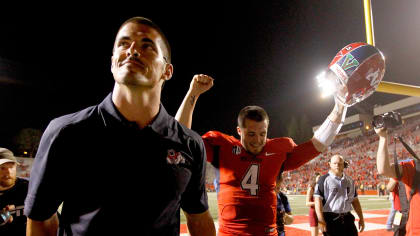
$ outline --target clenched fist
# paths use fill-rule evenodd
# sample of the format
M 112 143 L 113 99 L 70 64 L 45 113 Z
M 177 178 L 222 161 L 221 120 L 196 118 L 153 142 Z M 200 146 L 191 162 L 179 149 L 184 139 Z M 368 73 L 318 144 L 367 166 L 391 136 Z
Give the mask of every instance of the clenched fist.
M 192 95 L 197 96 L 198 96 L 207 91 L 213 86 L 213 81 L 215 80 L 211 77 L 207 75 L 201 74 L 197 74 L 199 75 L 194 75 L 190 85 L 190 91 Z

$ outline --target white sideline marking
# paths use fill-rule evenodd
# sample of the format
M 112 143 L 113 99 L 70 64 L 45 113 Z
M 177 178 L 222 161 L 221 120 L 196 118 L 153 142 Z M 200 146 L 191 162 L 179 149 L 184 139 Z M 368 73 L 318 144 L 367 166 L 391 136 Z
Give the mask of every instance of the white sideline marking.
M 365 222 L 365 227 L 364 231 L 378 230 L 382 229 L 386 229 L 386 224 L 381 224 Z M 288 225 L 285 227 L 290 227 L 299 229 L 301 230 L 310 231 L 310 228 L 309 223 L 302 223 L 298 224 L 294 224 Z M 356 222 L 355 221 L 356 228 L 358 227 L 358 223 Z

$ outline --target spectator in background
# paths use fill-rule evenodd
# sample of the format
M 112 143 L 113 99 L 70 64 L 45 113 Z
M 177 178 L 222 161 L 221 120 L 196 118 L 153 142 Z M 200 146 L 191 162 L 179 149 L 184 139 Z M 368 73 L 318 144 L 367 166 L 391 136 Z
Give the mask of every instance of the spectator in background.
M 18 163 L 15 157 L 11 151 L 5 148 L 0 148 L 0 213 L 7 217 L 4 222 L 1 222 L 0 229 L 0 236 L 26 236 L 26 218 L 23 212 L 24 206 L 24 202 L 28 189 L 28 180 L 16 176 L 16 168 Z
M 290 205 L 287 196 L 282 192 L 281 191 L 281 186 L 283 179 L 283 178 L 282 174 L 279 174 L 276 181 L 276 185 L 275 190 L 277 197 L 277 215 L 276 219 L 278 236 L 285 236 L 285 230 L 284 225 L 288 225 L 293 223 L 293 218 Z
M 361 183 L 360 188 L 361 194 L 364 195 L 365 191 L 365 187 L 363 183 Z
M 385 191 L 386 187 L 384 183 L 382 181 L 379 185 L 378 183 L 378 194 L 379 196 L 383 196 L 385 195 Z
M 306 204 L 309 208 L 309 222 L 311 230 L 311 236 L 317 236 L 319 232 L 318 225 L 318 219 L 316 215 L 315 206 L 314 196 L 313 195 L 315 186 L 321 176 L 320 173 L 315 173 L 315 174 L 308 187 L 306 197 Z

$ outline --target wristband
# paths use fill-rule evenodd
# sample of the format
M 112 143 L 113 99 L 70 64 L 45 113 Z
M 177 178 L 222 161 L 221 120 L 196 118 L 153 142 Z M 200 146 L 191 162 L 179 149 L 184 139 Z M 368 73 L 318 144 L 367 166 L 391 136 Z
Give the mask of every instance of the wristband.
M 331 145 L 335 137 L 339 132 L 343 124 L 344 123 L 338 123 L 332 122 L 328 117 L 319 128 L 315 131 L 314 136 L 320 143 L 327 147 Z

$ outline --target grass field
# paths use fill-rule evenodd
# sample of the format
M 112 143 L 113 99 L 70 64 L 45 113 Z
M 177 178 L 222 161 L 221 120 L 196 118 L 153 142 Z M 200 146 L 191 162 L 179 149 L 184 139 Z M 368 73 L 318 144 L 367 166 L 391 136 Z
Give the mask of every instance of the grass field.
M 389 200 L 385 197 L 372 196 L 366 195 L 366 196 L 360 194 L 359 198 L 363 210 L 372 210 L 385 209 L 389 209 L 391 205 Z M 289 202 L 291 206 L 293 215 L 308 215 L 308 208 L 305 204 L 305 195 L 288 195 Z M 215 192 L 209 192 L 208 195 L 210 212 L 216 222 L 218 217 L 217 208 L 217 197 Z M 181 223 L 186 223 L 185 215 L 181 212 Z

